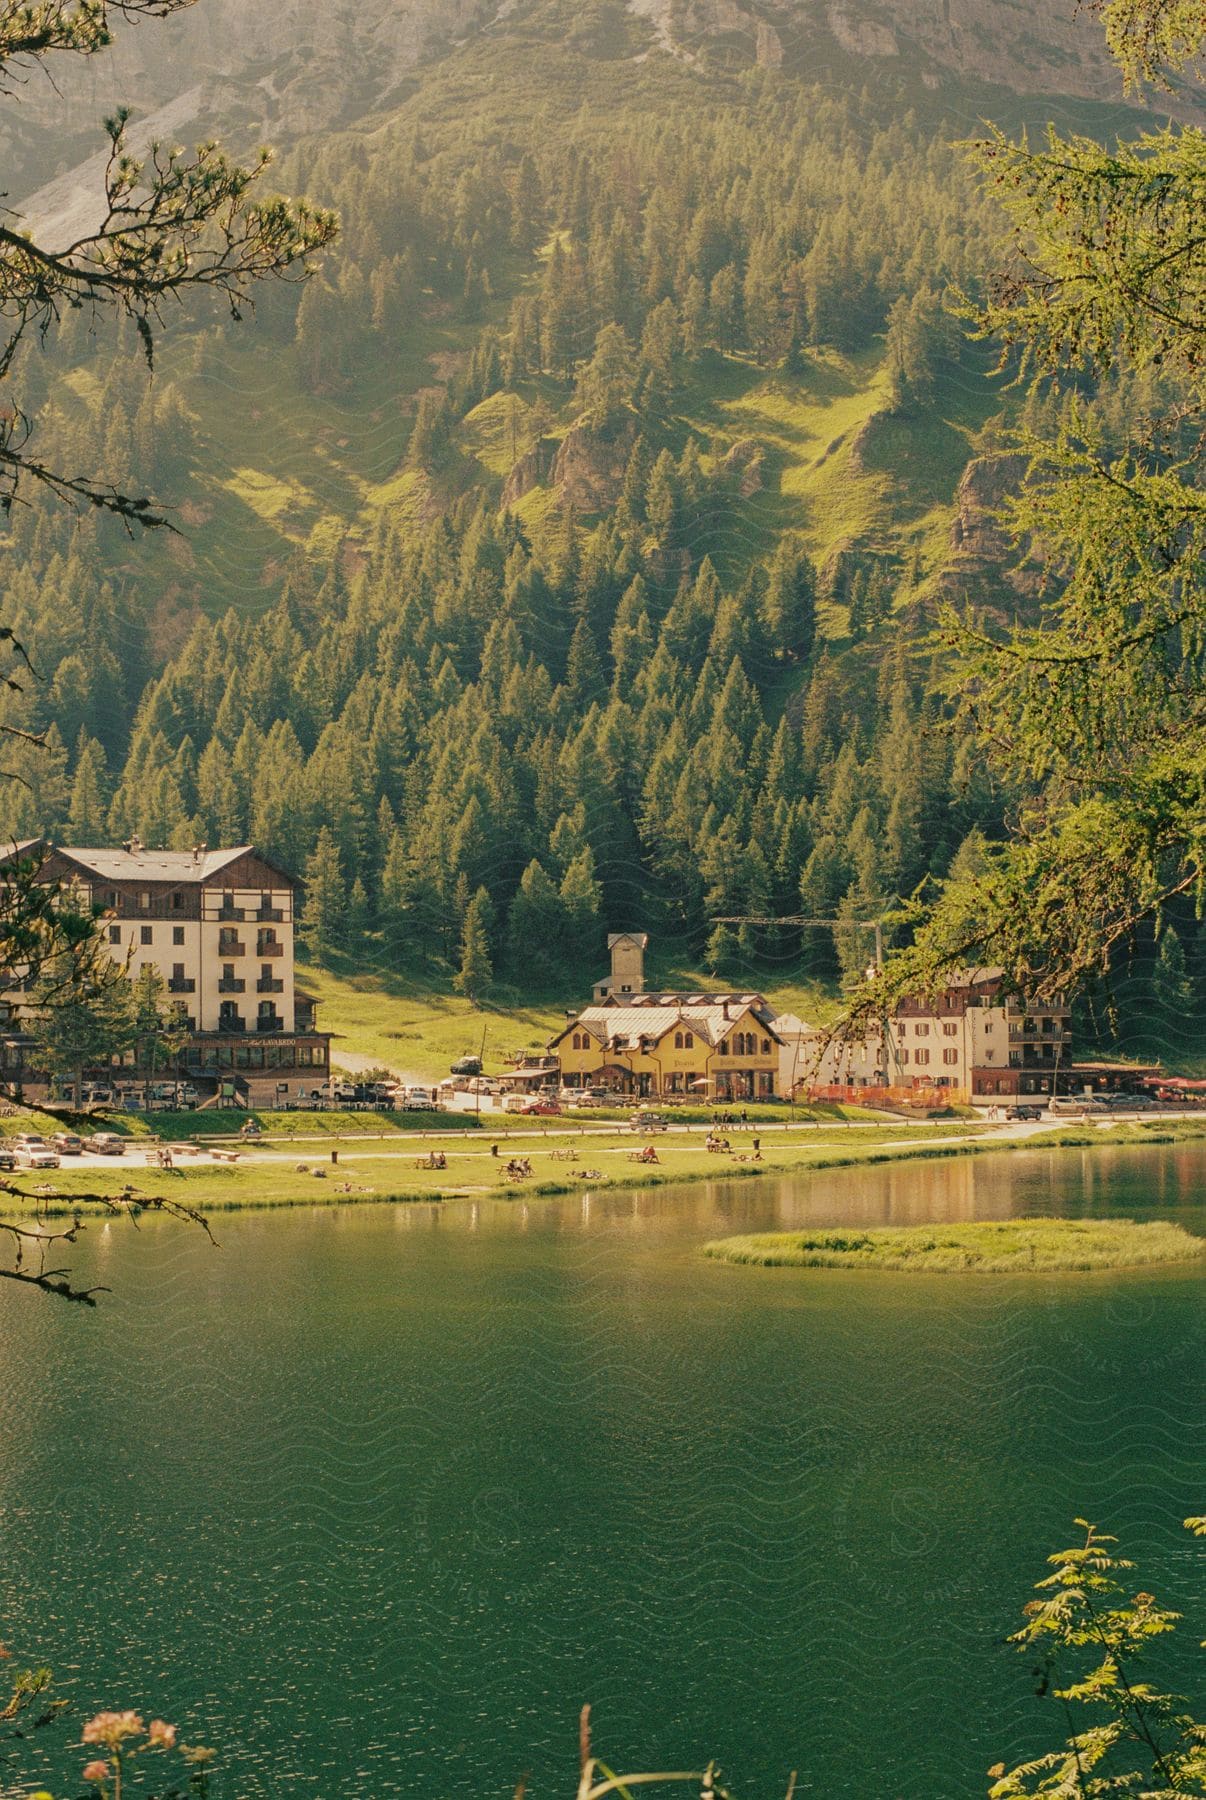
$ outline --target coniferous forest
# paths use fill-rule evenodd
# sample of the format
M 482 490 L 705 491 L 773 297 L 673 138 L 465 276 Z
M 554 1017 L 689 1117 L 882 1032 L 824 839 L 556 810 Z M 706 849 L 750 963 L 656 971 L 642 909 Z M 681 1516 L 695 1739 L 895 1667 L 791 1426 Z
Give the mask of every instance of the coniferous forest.
M 254 843 L 308 878 L 310 946 L 441 976 L 455 970 L 469 933 L 495 974 L 550 988 L 597 960 L 603 929 L 642 925 L 710 971 L 852 973 L 867 951 L 858 932 L 714 925 L 718 915 L 870 918 L 1004 833 L 1013 796 L 990 781 L 970 743 L 951 733 L 939 609 L 949 601 L 1010 618 L 1035 607 L 1039 581 L 991 518 L 1009 480 L 1008 430 L 1076 403 L 1112 429 L 1150 396 L 1120 383 L 1025 399 L 958 318 L 999 266 L 1001 221 L 958 146 L 972 101 L 878 90 L 717 60 L 690 70 L 640 60 L 640 20 L 604 5 L 579 10 L 577 26 L 437 58 L 394 111 L 288 149 L 278 182 L 339 209 L 341 238 L 314 281 L 264 293 L 250 327 L 198 310 L 172 324 L 151 376 L 133 335 L 95 336 L 87 313 L 67 316 L 50 349 L 26 351 L 16 381 L 46 458 L 161 500 L 176 531 L 131 544 L 120 521 L 40 502 L 14 508 L 3 554 L 4 610 L 40 677 L 4 699 L 7 717 L 49 744 L 9 747 L 3 830 L 67 842 Z M 488 65 L 508 58 L 533 105 L 503 105 Z M 1196 975 L 1193 919 L 1180 929 Z

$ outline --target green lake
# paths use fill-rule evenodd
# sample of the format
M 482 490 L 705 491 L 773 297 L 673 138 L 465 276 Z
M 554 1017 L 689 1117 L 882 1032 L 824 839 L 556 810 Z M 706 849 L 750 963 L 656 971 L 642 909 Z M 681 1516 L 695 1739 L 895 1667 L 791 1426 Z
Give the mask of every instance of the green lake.
M 1064 1734 L 1057 1705 L 1035 1698 L 1028 1662 L 1005 1643 L 1047 1553 L 1072 1540 L 1076 1514 L 1120 1534 L 1145 1586 L 1187 1612 L 1182 1659 L 1206 1632 L 1196 1548 L 1179 1521 L 1206 1506 L 1205 1318 L 1199 1269 L 1029 1278 L 880 1276 L 735 1268 L 701 1258 L 700 1244 L 723 1233 L 825 1223 L 908 1223 L 1047 1212 L 1171 1218 L 1206 1236 L 1206 1144 L 1137 1150 L 1043 1151 L 597 1196 L 221 1216 L 219 1249 L 169 1223 L 92 1228 L 76 1265 L 114 1289 L 94 1314 L 15 1289 L 0 1295 L 0 1521 L 4 1534 L 0 1634 L 21 1656 L 52 1662 L 75 1710 L 133 1706 L 180 1723 L 184 1735 L 223 1746 L 216 1796 L 508 1800 L 527 1771 L 529 1800 L 573 1793 L 578 1707 L 593 1702 L 598 1750 L 617 1768 L 693 1767 L 714 1756 L 742 1800 L 779 1800 L 795 1767 L 798 1794 L 866 1800 L 965 1800 L 985 1792 L 987 1765 L 1049 1748 Z M 60 1738 L 36 1767 L 71 1795 L 84 1758 Z

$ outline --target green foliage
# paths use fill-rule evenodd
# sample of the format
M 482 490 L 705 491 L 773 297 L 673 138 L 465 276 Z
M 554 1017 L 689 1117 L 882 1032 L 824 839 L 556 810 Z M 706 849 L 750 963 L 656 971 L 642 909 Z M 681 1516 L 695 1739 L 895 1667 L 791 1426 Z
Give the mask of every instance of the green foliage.
M 85 1067 L 106 1064 L 136 1046 L 145 996 L 136 1003 L 134 991 L 123 970 L 99 947 L 80 958 L 64 953 L 47 965 L 33 990 L 28 1028 L 37 1048 L 37 1058 L 55 1078 L 73 1080 L 78 1101 Z
M 301 940 L 314 956 L 322 960 L 344 945 L 347 935 L 347 892 L 340 853 L 331 829 L 323 825 L 305 868 L 305 900 L 299 930 Z
M 460 965 L 453 984 L 456 991 L 476 1002 L 488 989 L 494 975 L 490 951 L 490 935 L 494 911 L 488 892 L 480 886 L 465 912 L 462 929 Z
M 1161 1606 L 1149 1592 L 1134 1593 L 1117 1577 L 1134 1565 L 1112 1555 L 1107 1547 L 1116 1541 L 1079 1519 L 1084 1541 L 1047 1559 L 1054 1572 L 1036 1585 L 1041 1598 L 1025 1606 L 1026 1624 L 1012 1639 L 1028 1656 L 1039 1658 L 1045 1691 L 1049 1688 L 1069 1719 L 1083 1706 L 1085 1722 L 1061 1748 L 1007 1771 L 1002 1764 L 992 1770 L 991 1800 L 1023 1800 L 1044 1795 L 1056 1800 L 1096 1800 L 1121 1793 L 1134 1793 L 1152 1800 L 1206 1794 L 1206 1727 L 1193 1720 L 1180 1696 L 1163 1690 L 1147 1676 L 1152 1645 L 1174 1629 L 1180 1615 Z
M 1169 125 L 1107 151 L 1091 139 L 1050 137 L 1039 152 L 995 132 L 971 149 L 974 163 L 1013 221 L 1015 259 L 983 306 L 969 308 L 982 336 L 994 335 L 1031 385 L 1026 424 L 1014 440 L 1029 464 L 1022 488 L 1005 503 L 1003 519 L 1017 544 L 1042 562 L 1045 600 L 1038 625 L 946 615 L 944 641 L 960 654 L 948 681 L 958 725 L 978 741 L 991 772 L 1019 795 L 1010 842 L 989 852 L 979 873 L 949 882 L 935 908 L 916 907 L 905 921 L 921 933 L 889 979 L 893 992 L 935 983 L 951 965 L 1001 964 L 1015 986 L 1041 999 L 1106 971 L 1134 936 L 1178 895 L 1206 893 L 1206 730 L 1199 698 L 1206 665 L 1206 514 L 1201 495 L 1200 412 L 1206 397 L 1206 268 L 1201 223 L 1206 137 L 1198 127 Z M 1112 26 L 1132 46 L 1134 68 L 1178 39 L 1197 49 L 1206 33 L 1200 10 L 1132 1 L 1106 9 Z M 863 1008 L 883 1005 L 882 987 Z

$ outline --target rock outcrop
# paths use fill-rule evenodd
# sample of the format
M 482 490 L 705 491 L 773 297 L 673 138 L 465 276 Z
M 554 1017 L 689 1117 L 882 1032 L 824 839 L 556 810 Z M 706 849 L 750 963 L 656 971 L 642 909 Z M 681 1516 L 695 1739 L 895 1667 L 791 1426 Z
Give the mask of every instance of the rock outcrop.
M 502 496 L 503 508 L 512 508 L 529 492 L 544 480 L 558 447 L 556 440 L 541 438 L 514 463 L 505 481 Z
M 911 65 L 926 86 L 935 86 L 944 74 L 1011 88 L 1020 93 L 1053 94 L 1120 104 L 1124 96 L 1117 68 L 1108 52 L 1100 25 L 1076 0 L 742 0 L 627 0 L 632 10 L 653 22 L 663 48 L 690 59 L 700 56 L 709 38 L 748 39 L 750 59 L 768 66 L 823 66 L 827 48 L 848 57 Z M 1187 91 L 1172 99 L 1173 110 L 1187 112 L 1196 104 Z
M 1015 453 L 977 457 L 967 465 L 956 491 L 950 557 L 940 576 L 941 586 L 949 593 L 965 596 L 983 605 L 1007 601 L 1009 610 L 1015 614 L 1018 602 L 1033 603 L 1039 591 L 1040 572 L 1036 565 L 1025 560 L 1002 526 L 998 513 L 1010 493 L 1017 491 L 1026 468 L 1026 458 Z
M 753 439 L 742 439 L 732 445 L 725 457 L 723 464 L 724 472 L 733 479 L 738 495 L 743 499 L 748 499 L 761 490 L 764 483 L 765 454 L 762 446 Z
M 549 473 L 549 482 L 576 514 L 593 514 L 611 507 L 619 497 L 635 437 L 635 423 L 625 425 L 613 435 L 603 436 L 593 430 L 582 420 L 569 429 L 561 441 Z

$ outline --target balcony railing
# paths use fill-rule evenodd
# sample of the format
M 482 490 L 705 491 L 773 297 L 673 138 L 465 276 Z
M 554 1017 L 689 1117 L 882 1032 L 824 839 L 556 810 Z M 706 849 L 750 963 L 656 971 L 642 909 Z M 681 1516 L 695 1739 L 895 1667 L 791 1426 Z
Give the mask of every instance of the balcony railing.
M 1034 1025 L 1019 1026 L 1010 1024 L 1009 1029 L 1009 1038 L 1011 1043 L 1062 1043 L 1069 1042 L 1073 1035 L 1070 1029 L 1053 1023 L 1042 1027 Z
M 284 991 L 284 980 L 273 978 L 260 978 L 256 984 L 256 992 L 262 994 L 278 994 Z
M 252 916 L 257 922 L 266 923 L 281 923 L 284 919 L 284 913 L 283 909 L 269 906 L 255 909 Z
M 207 917 L 220 923 L 225 922 L 240 923 L 245 920 L 246 912 L 243 907 L 223 906 Z
M 218 992 L 223 993 L 245 993 L 246 985 L 245 980 L 241 978 L 224 978 L 218 982 Z
M 245 956 L 246 951 L 246 945 L 241 940 L 224 941 L 220 938 L 218 948 L 218 956 L 224 958 L 232 958 Z
M 257 943 L 256 956 L 266 959 L 283 957 L 285 950 L 284 944 L 276 940 L 272 940 L 262 943 Z
M 240 1014 L 232 1013 L 230 1014 L 220 1014 L 218 1024 L 218 1032 L 223 1033 L 240 1033 L 246 1030 L 244 1018 Z
M 284 1019 L 276 1015 L 262 1015 L 257 1018 L 256 1025 L 257 1032 L 264 1033 L 281 1032 L 284 1028 Z
M 170 993 L 193 993 L 196 989 L 196 980 L 192 978 L 174 977 L 168 981 L 167 988 Z

